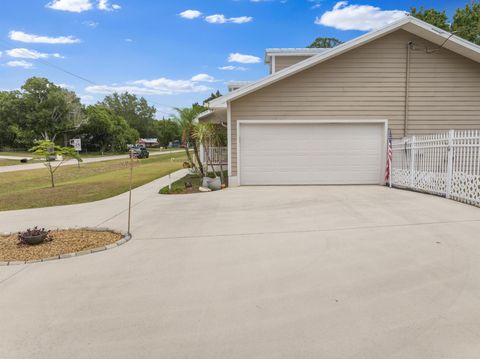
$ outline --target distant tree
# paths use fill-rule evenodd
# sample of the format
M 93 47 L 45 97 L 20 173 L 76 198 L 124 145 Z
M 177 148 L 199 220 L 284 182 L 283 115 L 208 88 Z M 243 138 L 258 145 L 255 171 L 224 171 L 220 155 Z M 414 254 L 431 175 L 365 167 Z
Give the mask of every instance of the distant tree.
M 54 84 L 45 78 L 32 77 L 28 79 L 22 87 L 22 107 L 25 130 L 30 132 L 33 139 L 41 138 L 48 140 L 55 141 L 58 135 L 74 131 L 82 124 L 85 119 L 83 106 L 75 93 Z M 64 140 L 66 143 L 66 135 Z
M 441 11 L 434 9 L 425 9 L 421 6 L 419 11 L 415 7 L 410 10 L 411 15 L 422 20 L 447 31 L 454 32 L 456 35 L 474 43 L 480 45 L 480 2 L 477 0 L 473 0 L 466 4 L 464 8 L 458 8 L 454 14 L 452 23 L 450 24 L 445 11 Z
M 337 46 L 343 43 L 342 41 L 335 38 L 329 38 L 319 37 L 315 39 L 313 43 L 306 47 L 309 48 L 332 48 Z
M 138 98 L 136 95 L 126 92 L 121 94 L 115 93 L 112 95 L 106 96 L 102 102 L 102 104 L 113 111 L 117 115 L 125 119 L 130 127 L 136 129 L 141 137 L 152 137 L 156 135 L 155 117 L 156 111 L 155 106 L 150 106 L 145 98 Z
M 415 17 L 430 24 L 447 31 L 450 31 L 450 25 L 445 11 L 439 11 L 435 9 L 431 8 L 425 10 L 423 6 L 418 9 L 414 7 L 410 9 L 410 14 Z
M 0 91 L 0 147 L 11 147 L 24 145 L 26 141 L 25 134 L 25 125 L 23 119 L 23 110 L 21 92 L 16 90 L 14 91 Z
M 204 105 L 210 101 L 217 98 L 221 97 L 222 95 L 218 89 L 215 93 L 211 93 L 211 94 L 208 98 L 203 101 L 203 103 Z
M 458 8 L 455 13 L 453 17 L 452 29 L 456 35 L 474 43 L 480 46 L 480 2 L 476 1 L 472 1 L 468 4 L 466 4 L 465 8 Z
M 168 146 L 170 142 L 181 139 L 181 136 L 179 124 L 177 121 L 170 119 L 164 119 L 157 121 L 157 136 L 160 146 L 164 147 Z
M 79 129 L 78 134 L 82 136 L 86 147 L 98 151 L 111 151 L 124 152 L 127 148 L 127 144 L 131 144 L 135 143 L 139 136 L 138 132 L 130 127 L 126 121 L 112 110 L 101 104 L 90 105 L 86 110 L 88 121 Z
M 50 176 L 51 180 L 51 188 L 55 187 L 55 182 L 54 177 L 55 173 L 58 169 L 67 159 L 74 158 L 81 162 L 82 160 L 78 154 L 73 147 L 62 147 L 57 145 L 53 142 L 49 140 L 42 140 L 37 142 L 35 146 L 30 149 L 37 158 L 43 159 L 45 165 L 49 171 Z M 52 165 L 53 159 L 58 156 L 61 156 L 62 158 L 57 164 L 56 166 Z

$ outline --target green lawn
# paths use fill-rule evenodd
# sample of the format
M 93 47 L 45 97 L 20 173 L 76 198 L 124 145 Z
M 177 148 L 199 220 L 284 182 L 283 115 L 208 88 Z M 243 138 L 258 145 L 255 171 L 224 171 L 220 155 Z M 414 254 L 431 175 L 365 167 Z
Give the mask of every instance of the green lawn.
M 22 163 L 18 160 L 1 159 L 0 160 L 0 166 L 8 166 L 20 164 Z
M 6 173 L 0 173 L 0 210 L 7 210 L 43 207 L 88 202 L 108 198 L 127 191 L 129 187 L 129 177 L 128 160 L 114 160 L 103 162 L 82 164 L 80 168 L 76 166 L 68 166 L 60 167 L 56 173 L 56 188 L 50 188 L 50 179 L 47 169 L 30 170 Z M 134 168 L 134 187 L 137 187 L 182 168 L 183 161 L 187 158 L 184 153 L 176 153 L 171 156 L 157 156 L 143 160 L 139 160 L 139 165 Z

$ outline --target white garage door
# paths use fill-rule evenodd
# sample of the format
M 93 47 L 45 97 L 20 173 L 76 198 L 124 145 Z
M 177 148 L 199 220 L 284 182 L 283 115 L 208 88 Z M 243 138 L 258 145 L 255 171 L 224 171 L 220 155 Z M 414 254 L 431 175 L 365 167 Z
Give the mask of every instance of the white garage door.
M 312 184 L 379 184 L 383 176 L 385 144 L 385 131 L 383 123 L 328 123 L 271 124 L 259 123 L 240 123 L 240 184 L 245 185 L 279 185 Z

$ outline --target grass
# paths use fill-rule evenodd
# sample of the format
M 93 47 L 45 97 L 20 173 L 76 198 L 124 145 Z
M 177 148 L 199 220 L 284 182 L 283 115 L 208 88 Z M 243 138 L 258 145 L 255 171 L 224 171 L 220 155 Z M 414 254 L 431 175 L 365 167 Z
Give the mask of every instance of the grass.
M 170 192 L 168 185 L 162 188 L 159 193 L 162 194 L 177 194 L 196 193 L 200 192 L 199 188 L 202 184 L 202 179 L 199 175 L 195 174 L 189 174 L 184 177 L 172 183 L 172 188 Z M 191 182 L 192 188 L 188 190 L 186 189 L 185 184 L 187 182 Z M 228 172 L 224 171 L 224 179 L 228 182 Z M 213 177 L 211 172 L 209 176 Z
M 0 210 L 9 210 L 29 208 L 35 208 L 95 201 L 111 197 L 127 191 L 129 187 L 129 175 L 128 160 L 114 160 L 102 162 L 82 164 L 80 168 L 76 166 L 68 166 L 60 167 L 56 173 L 56 187 L 51 189 L 49 174 L 47 169 L 30 170 L 14 172 L 0 173 Z M 171 156 L 157 156 L 138 161 L 139 165 L 134 170 L 133 186 L 137 187 L 182 168 L 183 161 L 187 158 L 184 153 L 176 153 Z
M 3 166 L 9 166 L 13 165 L 22 164 L 19 160 L 0 159 L 0 167 Z

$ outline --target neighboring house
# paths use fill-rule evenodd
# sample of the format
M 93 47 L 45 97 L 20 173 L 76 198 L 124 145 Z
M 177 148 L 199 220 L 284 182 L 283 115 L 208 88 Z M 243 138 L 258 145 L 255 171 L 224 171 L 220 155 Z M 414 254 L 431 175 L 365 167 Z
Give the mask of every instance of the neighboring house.
M 271 74 L 265 78 L 237 89 L 209 102 L 209 110 L 201 120 L 222 123 L 228 127 L 228 165 L 230 185 L 336 184 L 383 184 L 386 159 L 387 128 L 391 129 L 395 138 L 418 134 L 428 134 L 454 129 L 480 129 L 480 47 L 412 17 L 405 18 L 379 30 L 367 34 L 331 49 L 267 49 L 266 58 Z
M 157 138 L 141 138 L 136 142 L 139 144 L 144 146 L 145 147 L 156 147 L 160 144 L 159 143 Z

